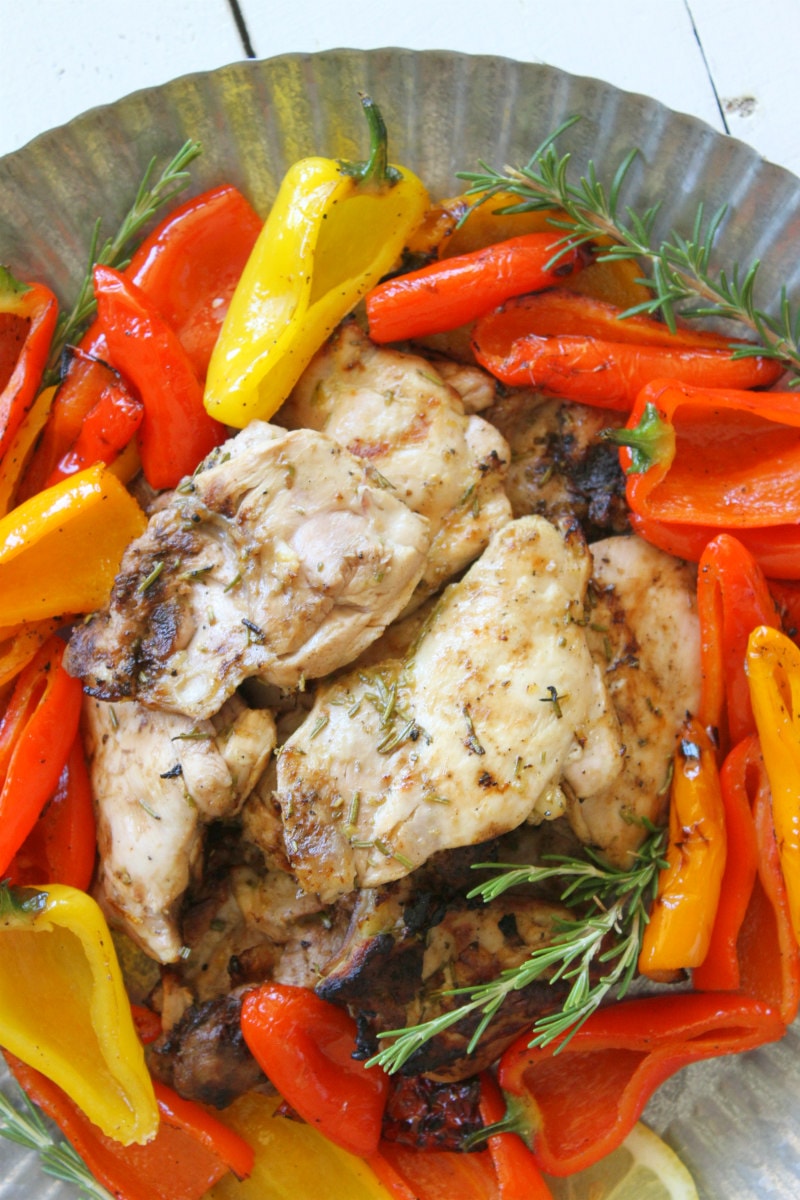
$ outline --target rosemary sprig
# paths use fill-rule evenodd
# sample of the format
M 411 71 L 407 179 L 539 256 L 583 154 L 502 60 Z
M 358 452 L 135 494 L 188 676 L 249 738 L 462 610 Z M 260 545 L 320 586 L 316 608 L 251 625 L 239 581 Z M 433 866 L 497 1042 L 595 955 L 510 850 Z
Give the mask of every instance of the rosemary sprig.
M 0 1094 L 0 1136 L 38 1153 L 41 1167 L 46 1174 L 77 1187 L 80 1195 L 91 1200 L 114 1200 L 113 1195 L 95 1180 L 88 1168 L 71 1145 L 65 1141 L 55 1141 L 46 1126 L 39 1111 L 22 1092 L 24 1107 L 21 1111 L 12 1104 L 6 1095 Z
M 537 1019 L 532 1028 L 530 1045 L 545 1045 L 566 1035 L 570 1037 L 613 991 L 618 998 L 624 996 L 634 977 L 650 905 L 655 896 L 659 871 L 663 868 L 666 831 L 652 827 L 630 868 L 610 867 L 589 849 L 584 860 L 561 856 L 548 856 L 549 865 L 475 864 L 495 871 L 495 876 L 470 891 L 469 898 L 480 896 L 487 903 L 510 889 L 558 878 L 562 883 L 561 901 L 576 913 L 575 919 L 559 921 L 551 944 L 534 950 L 523 964 L 502 971 L 495 979 L 479 985 L 448 990 L 442 995 L 467 997 L 463 1004 L 413 1027 L 382 1032 L 377 1036 L 393 1040 L 369 1061 L 393 1074 L 424 1044 L 474 1012 L 481 1015 L 467 1047 L 471 1053 L 507 996 L 546 974 L 549 983 L 568 982 L 570 986 L 561 1009 Z
M 73 341 L 94 313 L 96 305 L 92 284 L 92 273 L 95 265 L 106 265 L 122 270 L 130 263 L 130 246 L 141 230 L 160 208 L 169 203 L 185 187 L 189 177 L 188 166 L 203 150 L 198 142 L 188 140 L 154 180 L 155 157 L 148 164 L 134 200 L 114 236 L 100 242 L 101 220 L 96 220 L 90 244 L 87 268 L 75 300 L 70 310 L 59 315 L 43 382 L 47 386 L 57 381 L 59 362 L 65 346 Z
M 588 163 L 586 174 L 574 182 L 569 179 L 570 153 L 559 155 L 554 142 L 581 118 L 572 116 L 544 140 L 524 166 L 499 171 L 480 161 L 480 171 L 458 173 L 458 177 L 470 183 L 466 194 L 477 196 L 476 206 L 503 192 L 519 199 L 498 211 L 511 213 L 558 208 L 564 216 L 551 218 L 553 226 L 565 230 L 555 257 L 573 245 L 591 242 L 602 234 L 613 241 L 598 252 L 598 260 L 631 259 L 650 263 L 652 275 L 641 280 L 653 293 L 651 298 L 629 309 L 624 315 L 661 313 L 670 329 L 675 330 L 677 306 L 682 317 L 718 317 L 744 325 L 755 333 L 759 344 L 731 341 L 735 357 L 761 355 L 774 359 L 796 374 L 800 371 L 800 312 L 793 310 L 784 287 L 775 317 L 757 306 L 755 291 L 760 264 L 757 260 L 744 271 L 738 264 L 715 272 L 712 266 L 712 252 L 727 211 L 725 204 L 708 217 L 704 205 L 699 203 L 689 236 L 673 231 L 665 240 L 654 239 L 654 228 L 659 209 L 657 202 L 640 214 L 621 202 L 621 193 L 638 151 L 631 150 L 618 166 L 608 187 L 599 180 L 593 160 Z

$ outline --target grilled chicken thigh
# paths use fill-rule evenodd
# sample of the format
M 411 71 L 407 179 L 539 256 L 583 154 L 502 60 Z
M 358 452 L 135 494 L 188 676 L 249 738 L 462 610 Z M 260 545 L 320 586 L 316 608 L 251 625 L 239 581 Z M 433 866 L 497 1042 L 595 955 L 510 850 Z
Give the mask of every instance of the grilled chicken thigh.
M 199 473 L 182 484 L 167 503 L 151 516 L 146 532 L 126 550 L 108 609 L 74 631 L 66 659 L 70 672 L 83 678 L 88 691 L 103 700 L 137 699 L 146 705 L 204 719 L 214 715 L 244 679 L 257 675 L 286 688 L 328 673 L 355 658 L 406 605 L 425 567 L 430 538 L 427 520 L 413 513 L 369 468 L 325 435 L 307 430 L 289 432 L 255 421 L 211 456 Z
M 356 668 L 321 686 L 309 717 L 280 750 L 276 796 L 281 806 L 289 861 L 303 889 L 330 900 L 357 887 L 372 887 L 407 873 L 438 850 L 485 841 L 532 819 L 552 818 L 564 811 L 563 776 L 579 791 L 597 791 L 611 783 L 620 770 L 619 728 L 599 670 L 592 660 L 585 637 L 584 598 L 592 561 L 580 534 L 564 536 L 543 518 L 527 517 L 503 527 L 463 579 L 447 589 L 408 655 Z
M 147 953 L 163 963 L 178 959 L 182 944 L 177 918 L 181 899 L 201 856 L 204 824 L 236 812 L 259 778 L 275 744 L 275 723 L 269 711 L 252 709 L 233 697 L 212 720 L 196 722 L 180 715 L 152 711 L 136 703 L 107 704 L 92 698 L 86 700 L 84 715 L 85 742 L 97 816 L 100 865 L 96 888 L 99 900 L 113 924 L 124 929 Z
M 353 321 L 342 326 L 313 361 L 278 415 L 284 425 L 322 430 L 352 453 L 369 461 L 392 486 L 393 493 L 430 522 L 432 542 L 416 601 L 435 591 L 480 554 L 492 533 L 511 518 L 510 506 L 502 484 L 510 453 L 504 440 L 494 427 L 478 416 L 467 415 L 459 392 L 445 381 L 430 362 L 420 357 L 374 345 Z M 481 403 L 474 370 L 464 369 L 455 377 L 474 402 Z

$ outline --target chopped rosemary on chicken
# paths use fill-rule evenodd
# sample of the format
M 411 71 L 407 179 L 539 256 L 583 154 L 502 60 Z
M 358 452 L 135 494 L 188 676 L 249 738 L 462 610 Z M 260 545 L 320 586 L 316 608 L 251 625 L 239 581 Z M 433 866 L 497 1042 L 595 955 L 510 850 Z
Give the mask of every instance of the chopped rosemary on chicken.
M 16 1108 L 4 1094 L 0 1094 L 0 1136 L 38 1153 L 41 1168 L 47 1175 L 78 1187 L 80 1195 L 90 1200 L 113 1200 L 112 1196 L 93 1176 L 72 1146 L 64 1140 L 54 1140 L 38 1110 L 22 1092 L 23 1109 Z
M 500 973 L 494 980 L 471 987 L 453 989 L 443 994 L 467 997 L 461 1005 L 417 1026 L 381 1032 L 379 1037 L 393 1040 L 369 1061 L 391 1073 L 398 1071 L 421 1046 L 473 1012 L 482 1014 L 467 1049 L 472 1052 L 508 995 L 545 976 L 550 984 L 563 980 L 571 985 L 561 1009 L 538 1018 L 532 1028 L 531 1045 L 546 1045 L 565 1035 L 571 1036 L 609 996 L 624 997 L 634 977 L 649 907 L 656 894 L 658 874 L 664 866 L 665 830 L 652 827 L 630 867 L 612 867 L 588 849 L 584 860 L 565 856 L 547 856 L 548 865 L 475 864 L 496 874 L 470 891 L 469 898 L 480 897 L 487 903 L 509 890 L 557 879 L 562 884 L 561 901 L 576 913 L 575 919 L 558 921 L 557 931 L 550 944 L 534 950 L 523 964 Z
M 116 234 L 100 243 L 101 220 L 97 220 L 94 227 L 88 255 L 88 264 L 76 298 L 70 310 L 60 314 L 51 346 L 44 379 L 45 385 L 57 382 L 59 362 L 65 346 L 76 337 L 95 312 L 96 304 L 93 287 L 93 270 L 96 265 L 112 266 L 122 271 L 130 262 L 129 248 L 132 242 L 155 213 L 175 199 L 188 181 L 187 167 L 203 151 L 199 143 L 189 140 L 178 151 L 162 170 L 157 179 L 152 179 L 156 163 L 155 157 L 148 164 L 133 202 L 121 222 Z
M 785 287 L 781 289 L 776 316 L 757 306 L 755 291 L 760 265 L 756 260 L 744 272 L 736 262 L 730 269 L 716 269 L 711 263 L 716 239 L 728 210 L 724 204 L 708 218 L 703 203 L 698 205 L 689 237 L 674 231 L 661 241 L 653 234 L 660 205 L 655 203 L 640 214 L 621 202 L 622 190 L 638 151 L 631 150 L 619 165 L 608 187 L 599 179 L 592 159 L 576 184 L 569 179 L 570 153 L 558 154 L 555 141 L 580 119 L 577 115 L 564 122 L 543 141 L 523 167 L 497 170 L 481 160 L 479 171 L 459 172 L 457 176 L 471 184 L 466 195 L 475 195 L 477 206 L 500 194 L 517 196 L 519 201 L 498 211 L 510 213 L 558 208 L 565 216 L 551 218 L 554 226 L 564 230 L 562 250 L 593 241 L 600 234 L 613 241 L 597 253 L 598 260 L 638 260 L 649 263 L 653 274 L 641 281 L 654 292 L 651 298 L 625 312 L 626 317 L 641 312 L 660 313 L 674 332 L 678 305 L 681 317 L 718 317 L 745 325 L 755 332 L 759 344 L 732 342 L 736 358 L 758 354 L 778 361 L 795 374 L 800 376 L 800 314 L 791 307 Z M 800 387 L 800 377 L 791 384 Z

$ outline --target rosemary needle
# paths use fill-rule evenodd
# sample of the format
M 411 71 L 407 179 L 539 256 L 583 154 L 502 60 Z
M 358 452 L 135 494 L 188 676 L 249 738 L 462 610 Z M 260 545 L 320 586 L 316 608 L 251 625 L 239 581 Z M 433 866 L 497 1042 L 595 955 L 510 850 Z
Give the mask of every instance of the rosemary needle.
M 5 1095 L 0 1094 L 0 1136 L 38 1153 L 41 1167 L 45 1173 L 61 1181 L 75 1185 L 79 1190 L 80 1195 L 90 1200 L 114 1200 L 113 1195 L 95 1180 L 88 1168 L 71 1145 L 65 1141 L 53 1139 L 38 1110 L 22 1092 L 22 1111 L 13 1105 Z
M 780 362 L 797 376 L 800 371 L 800 312 L 793 310 L 784 287 L 775 317 L 757 306 L 755 292 L 760 265 L 757 261 L 744 270 L 736 263 L 729 269 L 713 270 L 711 256 L 728 208 L 724 205 L 708 216 L 702 203 L 698 205 L 690 234 L 673 232 L 662 241 L 653 237 L 658 203 L 638 214 L 621 201 L 624 184 L 638 151 L 632 149 L 621 162 L 607 188 L 600 180 L 592 160 L 576 183 L 569 178 L 570 154 L 559 155 L 554 142 L 580 119 L 573 116 L 546 138 L 523 167 L 499 171 L 480 161 L 480 171 L 458 173 L 458 177 L 470 183 L 466 195 L 475 195 L 475 207 L 502 193 L 516 200 L 498 211 L 510 213 L 558 208 L 564 217 L 551 217 L 551 223 L 564 231 L 555 256 L 576 244 L 591 242 L 602 234 L 612 241 L 597 254 L 599 260 L 629 259 L 649 262 L 653 275 L 641 280 L 653 293 L 651 298 L 625 312 L 625 317 L 643 312 L 662 315 L 670 329 L 675 330 L 678 305 L 682 317 L 716 317 L 742 324 L 755 333 L 759 344 L 731 341 L 734 357 L 761 355 Z M 800 386 L 800 378 L 794 377 L 789 386 Z
M 467 1049 L 472 1052 L 506 997 L 545 975 L 550 983 L 562 981 L 570 986 L 561 1008 L 534 1022 L 530 1045 L 545 1045 L 565 1035 L 567 1039 L 613 993 L 622 998 L 634 977 L 650 904 L 655 895 L 659 872 L 662 868 L 666 831 L 652 827 L 631 868 L 612 867 L 588 850 L 585 860 L 552 855 L 549 866 L 523 866 L 508 864 L 475 864 L 492 869 L 496 875 L 469 892 L 469 898 L 479 896 L 487 903 L 509 889 L 554 878 L 562 881 L 561 901 L 576 913 L 575 919 L 558 921 L 551 944 L 535 949 L 521 965 L 504 970 L 494 979 L 479 985 L 448 990 L 442 995 L 466 998 L 454 1008 L 416 1026 L 378 1033 L 378 1037 L 392 1040 L 368 1062 L 392 1073 L 400 1069 L 424 1044 L 474 1012 L 481 1014 Z
M 189 177 L 187 167 L 203 150 L 198 142 L 188 140 L 153 181 L 156 160 L 152 159 L 146 169 L 133 202 L 121 222 L 115 235 L 100 243 L 100 219 L 95 223 L 89 250 L 88 265 L 72 308 L 59 316 L 44 376 L 44 387 L 57 382 L 59 362 L 65 346 L 74 340 L 95 312 L 96 304 L 93 291 L 93 268 L 98 264 L 124 269 L 130 261 L 129 251 L 131 244 L 141 230 L 160 208 L 169 203 L 185 187 Z

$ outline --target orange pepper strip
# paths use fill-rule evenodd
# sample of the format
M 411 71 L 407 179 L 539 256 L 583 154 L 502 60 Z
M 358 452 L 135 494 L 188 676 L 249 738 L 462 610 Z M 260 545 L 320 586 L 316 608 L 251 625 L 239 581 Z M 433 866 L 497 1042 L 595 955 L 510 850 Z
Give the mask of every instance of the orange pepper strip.
M 5 455 L 0 463 L 0 517 L 5 516 L 14 505 L 17 490 L 24 470 L 38 438 L 48 420 L 56 390 L 55 386 L 42 390 L 18 427 Z
M 58 305 L 55 295 L 41 283 L 26 284 L 14 279 L 5 268 L 0 268 L 0 388 L 0 460 L 4 456 L 20 424 L 32 405 L 38 392 L 58 314 Z
M 658 892 L 644 933 L 638 967 L 641 974 L 650 975 L 698 966 L 707 953 L 719 898 L 726 857 L 725 819 L 715 750 L 708 736 L 696 720 L 689 719 L 684 725 L 676 754 L 671 797 L 667 866 L 659 873 Z
M 722 533 L 712 540 L 703 551 L 698 570 L 698 608 L 701 636 L 701 664 L 702 684 L 698 720 L 707 729 L 716 729 L 722 746 L 735 745 L 755 730 L 745 666 L 747 643 L 751 630 L 760 624 L 780 625 L 779 616 L 763 572 L 753 557 L 736 537 Z
M 800 523 L 762 528 L 739 528 L 734 531 L 736 537 L 755 559 L 769 580 L 800 581 Z M 699 562 L 707 544 L 721 532 L 718 527 L 654 520 L 631 512 L 630 517 L 631 527 L 638 535 L 669 554 L 693 562 Z
M 31 624 L 24 624 L 0 629 L 0 688 L 12 681 L 33 658 L 41 646 L 58 628 L 59 622 L 55 620 L 47 620 Z

